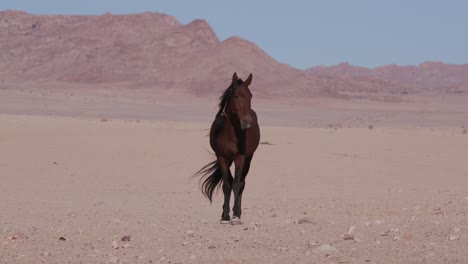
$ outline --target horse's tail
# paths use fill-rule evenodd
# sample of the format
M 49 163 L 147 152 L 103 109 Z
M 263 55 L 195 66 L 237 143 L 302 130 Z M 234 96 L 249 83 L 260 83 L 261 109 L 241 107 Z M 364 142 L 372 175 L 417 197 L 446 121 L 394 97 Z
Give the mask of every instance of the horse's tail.
M 201 190 L 204 195 L 212 202 L 212 197 L 215 190 L 220 187 L 220 186 L 222 182 L 222 173 L 217 161 L 217 160 L 214 161 L 206 165 L 197 172 L 196 172 L 194 176 L 201 176 L 200 182 L 202 182 L 201 186 Z

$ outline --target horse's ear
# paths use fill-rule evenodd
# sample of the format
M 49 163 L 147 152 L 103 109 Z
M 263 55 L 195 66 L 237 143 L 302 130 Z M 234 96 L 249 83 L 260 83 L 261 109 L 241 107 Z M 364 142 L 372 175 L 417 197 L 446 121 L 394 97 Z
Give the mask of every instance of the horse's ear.
M 232 77 L 232 83 L 235 83 L 238 79 L 237 73 L 235 71 Z
M 248 86 L 251 84 L 253 76 L 252 77 L 252 73 L 251 72 L 247 79 L 244 83 Z

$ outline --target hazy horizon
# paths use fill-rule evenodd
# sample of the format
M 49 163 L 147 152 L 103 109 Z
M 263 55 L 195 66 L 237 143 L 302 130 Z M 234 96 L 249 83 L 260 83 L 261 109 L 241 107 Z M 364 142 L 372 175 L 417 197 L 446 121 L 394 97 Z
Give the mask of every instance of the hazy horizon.
M 320 3 L 313 1 L 296 1 L 285 3 L 250 2 L 243 0 L 231 4 L 212 1 L 193 2 L 181 1 L 156 1 L 144 0 L 137 2 L 123 1 L 115 3 L 99 2 L 88 0 L 77 2 L 65 2 L 57 0 L 46 0 L 39 2 L 27 0 L 2 0 L 0 4 L 0 10 L 8 9 L 25 11 L 34 14 L 58 14 L 97 15 L 109 12 L 113 14 L 123 14 L 149 12 L 159 12 L 174 16 L 182 23 L 186 24 L 195 19 L 203 19 L 207 21 L 221 40 L 236 35 L 255 43 L 278 61 L 303 70 L 313 66 L 330 66 L 342 63 L 371 68 L 390 64 L 403 65 L 417 65 L 429 61 L 439 61 L 452 64 L 464 64 L 468 62 L 468 37 L 464 33 L 464 26 L 468 24 L 468 17 L 463 13 L 468 7 L 468 2 L 458 1 L 443 2 L 435 1 L 396 1 L 381 3 L 369 0 L 363 0 L 346 3 L 331 1 Z

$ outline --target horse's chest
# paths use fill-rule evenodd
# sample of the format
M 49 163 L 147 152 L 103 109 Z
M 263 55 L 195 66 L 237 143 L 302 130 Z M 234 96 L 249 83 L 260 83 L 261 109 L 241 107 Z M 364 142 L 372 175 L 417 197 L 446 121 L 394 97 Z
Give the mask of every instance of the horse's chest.
M 226 156 L 230 156 L 234 155 L 238 153 L 238 142 L 237 138 L 229 133 L 220 133 L 217 138 L 216 141 L 215 146 L 215 150 L 217 153 L 221 153 Z

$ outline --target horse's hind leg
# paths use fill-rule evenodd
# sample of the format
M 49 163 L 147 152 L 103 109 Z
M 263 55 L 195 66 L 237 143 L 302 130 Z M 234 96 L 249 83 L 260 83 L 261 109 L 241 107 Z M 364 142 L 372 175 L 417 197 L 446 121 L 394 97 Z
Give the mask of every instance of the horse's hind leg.
M 232 163 L 233 162 L 227 162 L 224 158 L 218 157 L 218 161 L 222 174 L 222 178 L 223 182 L 222 187 L 224 195 L 224 199 L 223 210 L 221 218 L 221 223 L 230 223 L 230 200 L 232 189 L 233 178 L 229 169 L 229 168 Z

